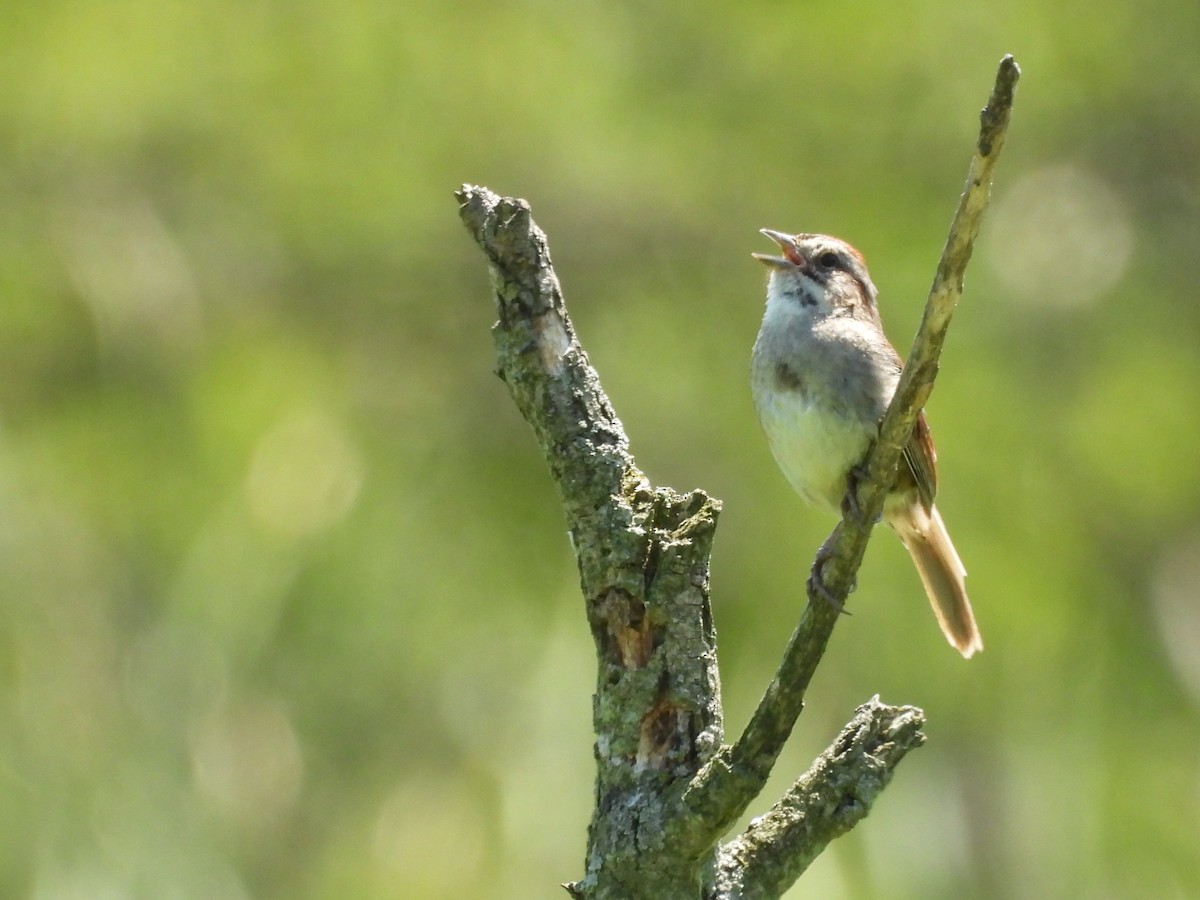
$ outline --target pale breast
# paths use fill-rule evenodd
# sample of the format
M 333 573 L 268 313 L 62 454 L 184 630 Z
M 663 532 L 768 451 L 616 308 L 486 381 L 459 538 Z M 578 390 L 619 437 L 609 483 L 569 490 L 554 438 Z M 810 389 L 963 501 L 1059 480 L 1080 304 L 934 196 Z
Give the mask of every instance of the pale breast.
M 878 420 L 895 385 L 882 385 L 879 378 L 895 376 L 874 358 L 880 344 L 869 322 L 822 316 L 777 296 L 769 295 L 763 323 L 753 350 L 751 367 L 752 389 L 758 416 L 774 457 L 790 484 L 811 505 L 837 513 L 846 489 L 848 469 L 860 462 L 875 434 Z
M 869 444 L 869 435 L 860 422 L 845 417 L 812 402 L 801 386 L 794 391 L 772 384 L 772 389 L 755 391 L 759 419 L 777 463 L 792 487 L 810 504 L 837 514 L 846 489 L 847 471 L 862 458 Z

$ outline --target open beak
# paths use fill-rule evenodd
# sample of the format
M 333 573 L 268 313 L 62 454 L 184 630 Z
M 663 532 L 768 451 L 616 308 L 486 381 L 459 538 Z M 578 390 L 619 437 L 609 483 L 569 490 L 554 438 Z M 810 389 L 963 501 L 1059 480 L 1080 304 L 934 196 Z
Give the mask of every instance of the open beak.
M 774 241 L 783 251 L 783 255 L 779 256 L 759 253 L 752 253 L 752 257 L 773 268 L 792 268 L 805 266 L 806 260 L 796 250 L 794 239 L 791 235 L 770 229 L 764 228 L 759 232 Z

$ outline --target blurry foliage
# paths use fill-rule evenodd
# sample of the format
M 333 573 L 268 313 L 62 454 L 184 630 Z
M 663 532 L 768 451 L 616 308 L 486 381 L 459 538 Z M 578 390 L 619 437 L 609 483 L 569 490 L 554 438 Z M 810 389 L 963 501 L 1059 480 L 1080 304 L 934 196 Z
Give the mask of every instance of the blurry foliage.
M 178 2 L 54 0 L 8 8 L 0 34 L 0 728 L 0 895 L 18 897 L 555 897 L 580 870 L 591 797 L 589 704 L 593 659 L 557 502 L 531 440 L 492 373 L 486 267 L 457 222 L 451 191 L 465 180 L 529 198 L 548 233 L 576 324 L 650 477 L 682 489 L 702 486 L 726 502 L 713 568 L 729 728 L 742 725 L 798 613 L 807 562 L 830 523 L 802 507 L 775 470 L 752 417 L 745 374 L 762 298 L 758 226 L 836 232 L 867 252 L 897 346 L 912 332 L 965 168 L 976 119 L 1001 53 L 1014 52 L 1025 71 L 998 189 L 929 412 L 942 456 L 942 506 L 966 563 L 988 651 L 966 665 L 942 643 L 899 545 L 881 533 L 776 782 L 782 787 L 870 693 L 927 708 L 931 743 L 905 766 L 873 818 L 823 857 L 792 893 L 816 897 L 1183 897 L 1200 895 L 1200 614 L 1197 610 L 1200 546 L 1200 315 L 1193 271 L 1200 254 L 1200 8 L 1195 4 L 786 4 Z

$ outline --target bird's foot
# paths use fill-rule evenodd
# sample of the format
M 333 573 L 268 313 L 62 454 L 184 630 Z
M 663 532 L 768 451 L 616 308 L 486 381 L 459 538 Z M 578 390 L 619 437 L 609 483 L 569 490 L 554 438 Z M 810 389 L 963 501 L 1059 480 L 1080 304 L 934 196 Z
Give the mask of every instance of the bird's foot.
M 835 529 L 823 543 L 817 551 L 806 585 L 810 598 L 820 597 L 832 606 L 837 612 L 849 615 L 842 600 L 833 593 L 826 585 L 823 574 L 823 567 L 833 555 L 832 549 L 841 533 L 841 523 Z M 853 592 L 857 581 L 853 581 L 847 593 Z
M 860 484 L 868 478 L 868 473 L 863 463 L 858 463 L 847 472 L 846 481 L 846 490 L 841 503 L 841 511 L 844 517 L 859 524 L 863 523 L 863 513 L 857 497 Z M 878 516 L 876 522 L 880 521 Z

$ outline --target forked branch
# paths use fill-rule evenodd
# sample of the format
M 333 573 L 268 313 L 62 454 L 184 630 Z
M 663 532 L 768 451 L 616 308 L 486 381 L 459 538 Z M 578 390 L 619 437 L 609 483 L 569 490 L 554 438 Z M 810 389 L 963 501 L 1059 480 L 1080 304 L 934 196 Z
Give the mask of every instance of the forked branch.
M 597 691 L 593 702 L 597 765 L 596 806 L 589 832 L 585 875 L 566 889 L 578 898 L 702 897 L 714 900 L 779 896 L 830 840 L 864 817 L 899 759 L 923 741 L 921 711 L 872 703 L 861 708 L 836 742 L 766 815 L 722 848 L 715 845 L 761 790 L 803 706 L 805 693 L 839 615 L 826 599 L 811 596 L 777 672 L 741 738 L 725 746 L 708 584 L 708 561 L 720 503 L 698 491 L 683 495 L 650 485 L 634 464 L 626 437 L 570 323 L 544 233 L 533 222 L 527 202 L 466 184 L 458 193 L 461 217 L 488 259 L 498 316 L 494 331 L 500 376 L 533 429 L 563 501 L 598 659 Z M 992 170 L 1004 139 L 1019 70 L 1010 56 L 1002 60 L 968 176 L 912 352 L 859 482 L 857 505 L 863 520 L 845 521 L 823 570 L 826 590 L 845 600 L 900 458 L 901 448 L 932 388 L 940 351 L 987 200 Z

